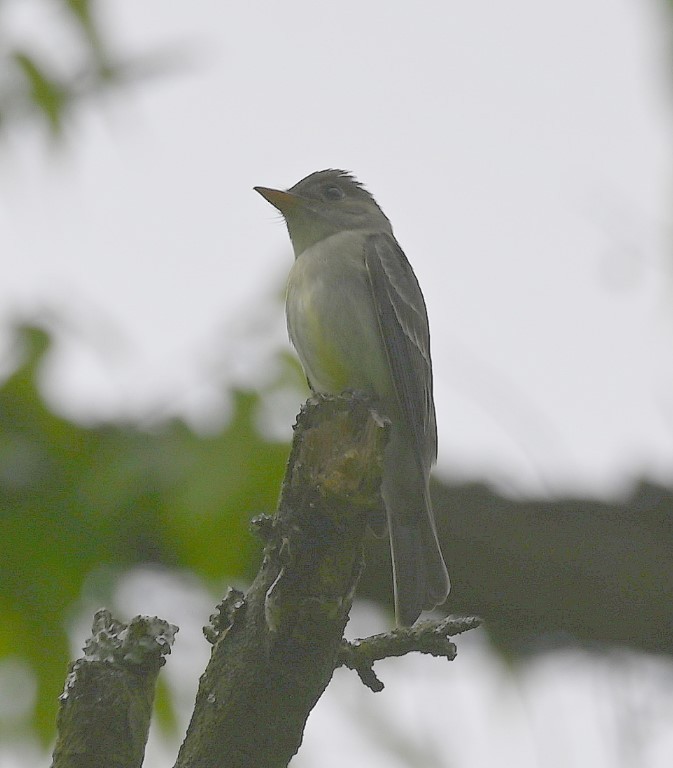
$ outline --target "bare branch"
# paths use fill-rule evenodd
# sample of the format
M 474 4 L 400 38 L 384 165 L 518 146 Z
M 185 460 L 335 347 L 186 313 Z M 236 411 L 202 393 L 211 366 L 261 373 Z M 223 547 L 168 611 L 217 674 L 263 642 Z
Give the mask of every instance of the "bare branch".
M 127 625 L 113 619 L 108 610 L 100 610 L 95 615 L 91 636 L 84 649 L 85 655 L 72 664 L 61 696 L 58 717 L 58 738 L 54 752 L 52 768 L 117 768 L 138 768 L 142 765 L 148 732 L 157 676 L 171 647 L 177 628 L 158 618 L 137 616 Z
M 271 522 L 261 519 L 256 524 L 266 539 L 262 568 L 246 594 L 229 590 L 205 634 L 214 645 L 211 659 L 201 681 L 193 716 L 175 768 L 271 768 L 286 766 L 301 744 L 306 719 L 332 677 L 354 593 L 363 566 L 362 543 L 368 517 L 380 509 L 381 460 L 388 430 L 367 399 L 354 394 L 336 397 L 311 398 L 299 416 L 277 515 Z
M 404 655 L 411 652 L 416 652 L 445 657 L 451 662 L 456 656 L 456 647 L 450 637 L 480 626 L 481 620 L 475 617 L 449 617 L 442 620 L 421 622 L 411 627 L 398 628 L 390 632 L 352 641 L 342 640 L 337 666 L 344 666 L 357 672 L 362 682 L 374 692 L 382 691 L 384 686 L 372 670 L 374 662 L 385 658 Z

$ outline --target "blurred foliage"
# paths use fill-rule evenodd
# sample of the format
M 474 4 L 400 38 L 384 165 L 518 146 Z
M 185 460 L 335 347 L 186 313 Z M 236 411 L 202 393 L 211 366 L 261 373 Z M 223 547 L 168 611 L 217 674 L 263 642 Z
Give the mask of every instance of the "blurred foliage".
M 46 409 L 36 385 L 41 360 L 50 347 L 50 337 L 42 328 L 21 328 L 16 338 L 23 348 L 22 363 L 0 388 L 0 541 L 4 542 L 0 568 L 0 658 L 14 655 L 28 661 L 38 678 L 39 692 L 34 724 L 44 738 L 53 734 L 56 699 L 62 688 L 69 655 L 66 620 L 76 607 L 87 577 L 97 571 L 96 587 L 101 591 L 124 569 L 143 562 L 188 568 L 209 581 L 253 576 L 261 546 L 247 529 L 254 514 L 274 510 L 289 447 L 262 439 L 254 425 L 258 394 L 235 391 L 230 425 L 213 437 L 198 436 L 180 421 L 171 421 L 148 433 L 134 426 L 110 425 L 86 428 L 63 419 Z
M 26 119 L 43 124 L 54 139 L 62 137 L 69 115 L 75 106 L 86 99 L 152 74 L 170 69 L 172 56 L 156 53 L 128 58 L 116 53 L 104 34 L 98 19 L 98 2 L 94 0 L 22 0 L 21 12 L 29 16 L 36 34 L 13 34 L 12 14 L 17 14 L 17 3 L 0 3 L 0 131 L 15 122 Z
M 19 365 L 0 387 L 0 540 L 4 543 L 0 569 L 0 659 L 14 656 L 28 663 L 39 681 L 38 700 L 32 723 L 44 739 L 52 736 L 57 696 L 62 687 L 68 658 L 68 621 L 81 610 L 83 595 L 109 604 L 117 578 L 127 569 L 144 563 L 189 570 L 214 587 L 214 602 L 226 580 L 249 581 L 259 565 L 261 545 L 248 530 L 251 516 L 275 509 L 289 446 L 262 438 L 255 424 L 264 396 L 252 392 L 234 391 L 230 423 L 216 435 L 200 436 L 179 420 L 168 420 L 150 432 L 132 424 L 75 425 L 47 409 L 36 384 L 52 338 L 40 327 L 22 327 L 16 331 L 16 343 L 22 346 Z M 673 491 L 642 482 L 620 503 L 582 499 L 508 500 L 484 485 L 433 485 L 433 491 L 440 537 L 454 583 L 445 611 L 485 617 L 493 646 L 511 658 L 560 647 L 623 648 L 673 655 Z M 359 594 L 390 607 L 392 595 L 388 539 L 369 538 Z M 164 723 L 171 722 L 170 698 L 162 688 L 157 704 Z

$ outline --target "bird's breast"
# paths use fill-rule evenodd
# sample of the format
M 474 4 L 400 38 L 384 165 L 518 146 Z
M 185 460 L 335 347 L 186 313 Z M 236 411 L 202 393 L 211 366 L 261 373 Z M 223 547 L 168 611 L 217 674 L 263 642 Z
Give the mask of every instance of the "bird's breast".
M 286 309 L 289 335 L 312 387 L 316 391 L 336 394 L 347 389 L 371 390 L 384 399 L 391 390 L 390 375 L 363 255 L 363 237 L 361 233 L 343 232 L 321 241 L 305 251 L 296 259 L 288 279 Z

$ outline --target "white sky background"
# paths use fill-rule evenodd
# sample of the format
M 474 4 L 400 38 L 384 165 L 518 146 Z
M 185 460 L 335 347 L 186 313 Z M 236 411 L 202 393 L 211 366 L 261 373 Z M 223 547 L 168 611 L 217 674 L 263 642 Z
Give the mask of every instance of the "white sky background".
M 70 151 L 50 158 L 37 131 L 25 126 L 0 153 L 0 259 L 5 262 L 0 297 L 3 314 L 52 306 L 71 327 L 51 368 L 51 395 L 67 413 L 83 416 L 182 410 L 198 423 L 211 423 L 224 381 L 245 377 L 255 385 L 271 375 L 260 349 L 245 353 L 249 325 L 279 347 L 286 343 L 282 307 L 274 302 L 292 261 L 287 233 L 273 210 L 250 189 L 254 184 L 287 187 L 311 171 L 329 166 L 352 170 L 369 186 L 390 218 L 424 288 L 431 322 L 440 436 L 440 470 L 458 477 L 485 477 L 518 491 L 561 490 L 602 493 L 620 491 L 642 474 L 666 481 L 673 465 L 673 381 L 669 203 L 672 123 L 669 100 L 667 18 L 658 2 L 599 0 L 395 4 L 379 3 L 250 2 L 233 6 L 202 0 L 189 3 L 119 0 L 102 6 L 115 49 L 129 54 L 176 49 L 177 71 L 81 109 L 70 127 Z M 40 3 L 13 0 L 6 15 L 18 36 L 54 38 Z M 287 430 L 297 403 L 287 405 Z
M 391 220 L 425 292 L 431 322 L 442 472 L 455 478 L 481 477 L 518 492 L 618 493 L 642 475 L 670 483 L 673 460 L 673 337 L 670 199 L 672 140 L 669 17 L 655 0 L 532 0 L 402 3 L 343 0 L 337 4 L 293 0 L 241 3 L 116 0 L 102 5 L 113 47 L 130 55 L 176 46 L 177 70 L 81 108 L 70 125 L 68 151 L 53 157 L 35 127 L 22 126 L 0 150 L 0 313 L 3 317 L 51 308 L 63 318 L 63 339 L 50 367 L 49 394 L 63 411 L 82 418 L 182 411 L 199 425 L 224 412 L 223 381 L 266 382 L 276 374 L 268 368 L 269 351 L 286 344 L 280 290 L 292 260 L 287 234 L 274 211 L 252 191 L 253 184 L 286 187 L 324 166 L 350 169 L 369 187 Z M 546 761 L 521 724 L 496 720 L 502 709 L 491 702 L 491 717 L 503 730 L 494 748 L 520 765 L 619 765 L 618 758 L 597 741 L 546 729 L 561 716 L 614 701 L 610 686 L 624 684 L 623 671 L 586 678 L 580 661 L 555 674 L 540 664 L 513 686 L 504 683 L 505 672 L 474 682 L 487 661 L 483 653 L 461 667 L 464 681 L 422 665 L 430 680 L 463 686 L 466 700 L 511 697 L 524 686 L 537 691 L 533 711 L 551 713 L 538 728 Z M 44 1 L 5 0 L 2 13 L 18 38 L 54 40 Z M 303 765 L 311 765 L 311 735 L 345 706 L 331 691 L 312 717 Z M 463 722 L 479 745 L 460 765 L 492 765 L 493 756 L 479 740 L 478 719 Z M 590 749 L 591 760 L 552 761 L 554 741 Z M 641 764 L 658 766 L 657 740 L 648 729 L 649 746 Z M 351 741 L 332 739 L 344 765 Z M 286 405 L 287 434 L 299 400 Z M 418 693 L 437 707 L 445 693 Z M 250 328 L 258 346 L 246 351 Z M 359 684 L 349 679 L 344 700 Z M 573 698 L 584 685 L 588 698 Z

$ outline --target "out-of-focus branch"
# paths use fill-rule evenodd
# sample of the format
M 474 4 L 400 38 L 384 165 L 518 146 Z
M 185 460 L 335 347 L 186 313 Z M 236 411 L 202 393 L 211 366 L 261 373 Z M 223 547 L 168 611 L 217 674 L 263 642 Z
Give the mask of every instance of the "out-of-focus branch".
M 588 644 L 593 648 L 622 647 L 649 652 L 673 654 L 673 490 L 644 482 L 620 502 L 605 502 L 589 499 L 509 499 L 480 484 L 457 486 L 435 484 L 432 489 L 438 527 L 452 582 L 452 591 L 443 610 L 456 614 L 480 615 L 494 642 L 510 654 L 544 650 L 562 646 Z M 358 593 L 385 603 L 389 601 L 388 555 L 384 542 L 373 540 L 367 543 L 367 567 Z

